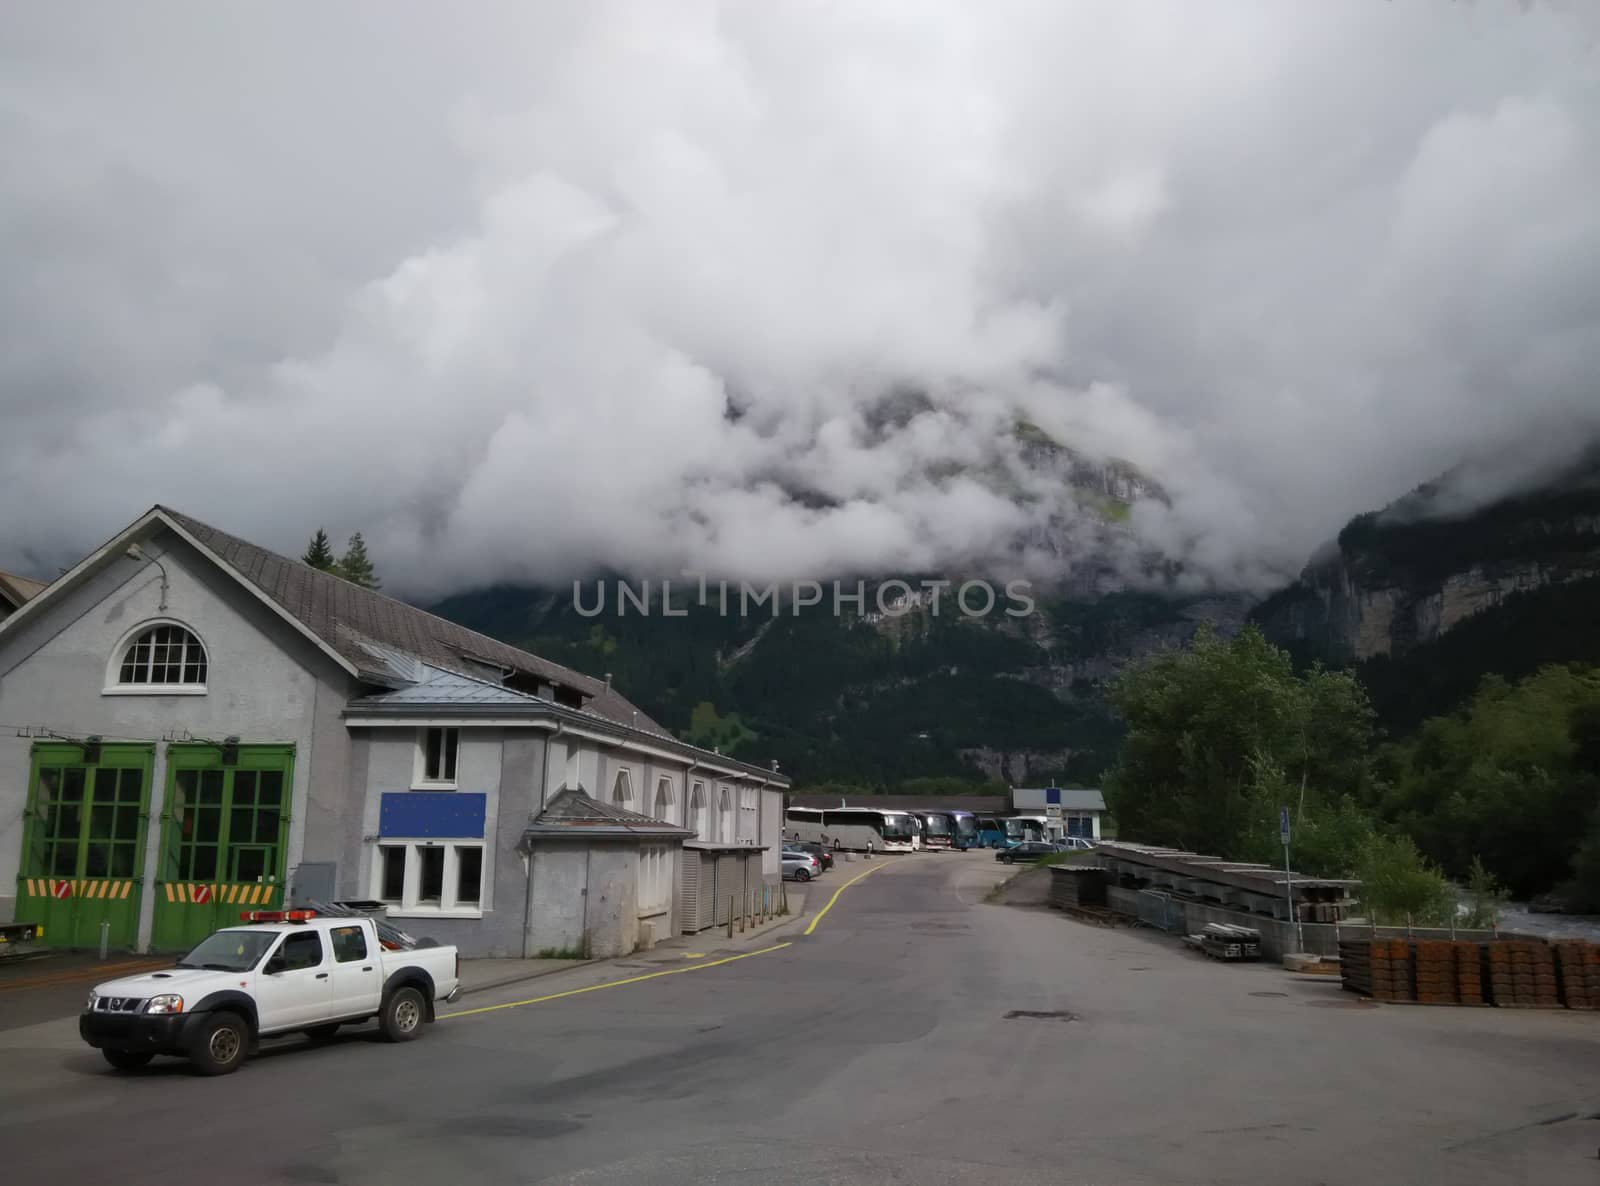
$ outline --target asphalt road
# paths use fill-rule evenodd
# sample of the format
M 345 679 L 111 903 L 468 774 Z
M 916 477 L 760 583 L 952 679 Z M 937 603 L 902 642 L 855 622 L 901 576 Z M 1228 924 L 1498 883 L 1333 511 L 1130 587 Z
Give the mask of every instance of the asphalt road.
M 1217 965 L 1148 933 L 1081 926 L 1050 912 L 983 903 L 984 892 L 1002 872 L 982 854 L 893 857 L 843 895 L 809 938 L 800 925 L 725 952 L 711 939 L 698 962 L 676 952 L 596 966 L 467 999 L 473 1008 L 691 966 L 697 970 L 441 1021 L 414 1045 L 388 1046 L 361 1032 L 321 1049 L 286 1040 L 225 1080 L 192 1079 L 177 1063 L 126 1076 L 112 1073 L 64 1019 L 0 1033 L 0 1138 L 7 1180 L 22 1183 L 444 1183 L 784 1183 L 1229 1184 L 1600 1183 L 1600 1015 L 1359 1005 L 1336 989 L 1269 968 Z M 843 866 L 811 890 L 818 906 L 854 867 Z

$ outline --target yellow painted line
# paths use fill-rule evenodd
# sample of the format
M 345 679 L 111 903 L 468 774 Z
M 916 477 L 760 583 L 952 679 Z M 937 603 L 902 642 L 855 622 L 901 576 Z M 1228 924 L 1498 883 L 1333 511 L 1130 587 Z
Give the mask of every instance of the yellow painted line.
M 682 954 L 684 959 L 701 959 L 705 958 L 706 953 L 692 952 L 687 952 Z
M 128 896 L 131 889 L 131 881 L 129 882 L 124 882 L 121 888 L 120 899 L 125 900 Z
M 783 942 L 769 947 L 687 967 L 678 967 L 580 988 L 573 989 L 524 1000 L 470 1009 L 439 1015 L 440 1019 L 456 1018 L 526 1006 L 646 981 L 667 976 L 696 972 L 784 949 L 791 946 L 791 942 Z
M 823 918 L 838 900 L 841 894 L 852 885 L 880 869 L 886 866 L 882 864 L 877 864 L 854 877 L 837 888 L 826 905 L 811 921 L 802 934 L 810 936 Z

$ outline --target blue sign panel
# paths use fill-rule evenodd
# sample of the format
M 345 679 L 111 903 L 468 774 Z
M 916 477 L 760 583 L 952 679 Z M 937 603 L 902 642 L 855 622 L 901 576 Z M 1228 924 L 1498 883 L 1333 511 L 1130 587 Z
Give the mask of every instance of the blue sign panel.
M 1061 802 L 1061 790 L 1057 787 L 1048 787 L 1045 793 L 1045 801 L 1047 805 L 1059 805 Z
M 1290 810 L 1286 807 L 1281 807 L 1279 818 L 1281 843 L 1287 846 L 1290 842 Z
M 484 838 L 487 795 L 481 793 L 408 791 L 381 794 L 379 833 L 384 837 L 427 838 Z

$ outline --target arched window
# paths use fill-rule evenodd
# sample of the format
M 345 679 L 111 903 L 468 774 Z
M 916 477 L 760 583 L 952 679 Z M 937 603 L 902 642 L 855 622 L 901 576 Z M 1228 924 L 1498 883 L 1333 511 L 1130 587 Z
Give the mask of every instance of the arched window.
M 695 781 L 692 785 L 692 789 L 689 802 L 686 826 L 695 832 L 697 838 L 703 841 L 710 839 L 706 818 L 706 805 L 703 782 Z
M 720 790 L 718 807 L 717 834 L 719 843 L 731 843 L 733 819 L 731 809 L 729 791 L 724 785 Z
M 658 781 L 652 816 L 658 820 L 669 822 L 672 804 L 672 784 L 669 777 L 661 777 Z
M 612 801 L 616 806 L 631 809 L 632 801 L 631 777 L 628 768 L 623 768 L 618 770 L 613 788 Z
M 208 660 L 204 646 L 194 633 L 178 623 L 164 622 L 143 626 L 126 642 L 108 681 L 111 687 L 123 689 L 148 689 L 166 691 L 204 691 L 208 677 Z

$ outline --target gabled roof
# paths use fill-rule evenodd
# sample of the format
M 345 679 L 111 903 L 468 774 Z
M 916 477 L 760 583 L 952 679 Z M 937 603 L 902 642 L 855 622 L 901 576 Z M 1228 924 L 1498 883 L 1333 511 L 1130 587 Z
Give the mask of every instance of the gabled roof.
M 603 835 L 688 838 L 696 835 L 693 831 L 616 806 L 601 803 L 576 788 L 559 791 L 534 818 L 525 830 L 525 835 L 546 838 L 557 836 L 580 835 L 584 837 Z
M 47 588 L 46 583 L 6 572 L 0 571 L 0 602 L 5 602 L 15 609 L 31 599 Z
M 313 635 L 360 671 L 384 679 L 391 671 L 389 664 L 374 664 L 373 643 L 441 668 L 461 670 L 470 663 L 498 665 L 506 671 L 574 689 L 585 698 L 584 708 L 602 717 L 649 732 L 664 733 L 660 726 L 606 683 L 468 629 L 393 598 L 260 547 L 167 507 L 155 509 L 200 545 L 217 556 Z
M 164 527 L 191 543 L 283 620 L 295 628 L 351 675 L 382 685 L 411 682 L 410 665 L 417 660 L 448 670 L 471 672 L 493 666 L 524 681 L 570 687 L 583 698 L 582 711 L 641 732 L 666 737 L 665 730 L 605 682 L 508 645 L 387 596 L 265 549 L 169 508 L 157 505 L 0 623 L 0 631 L 19 629 L 62 591 L 116 562 L 128 547 Z

